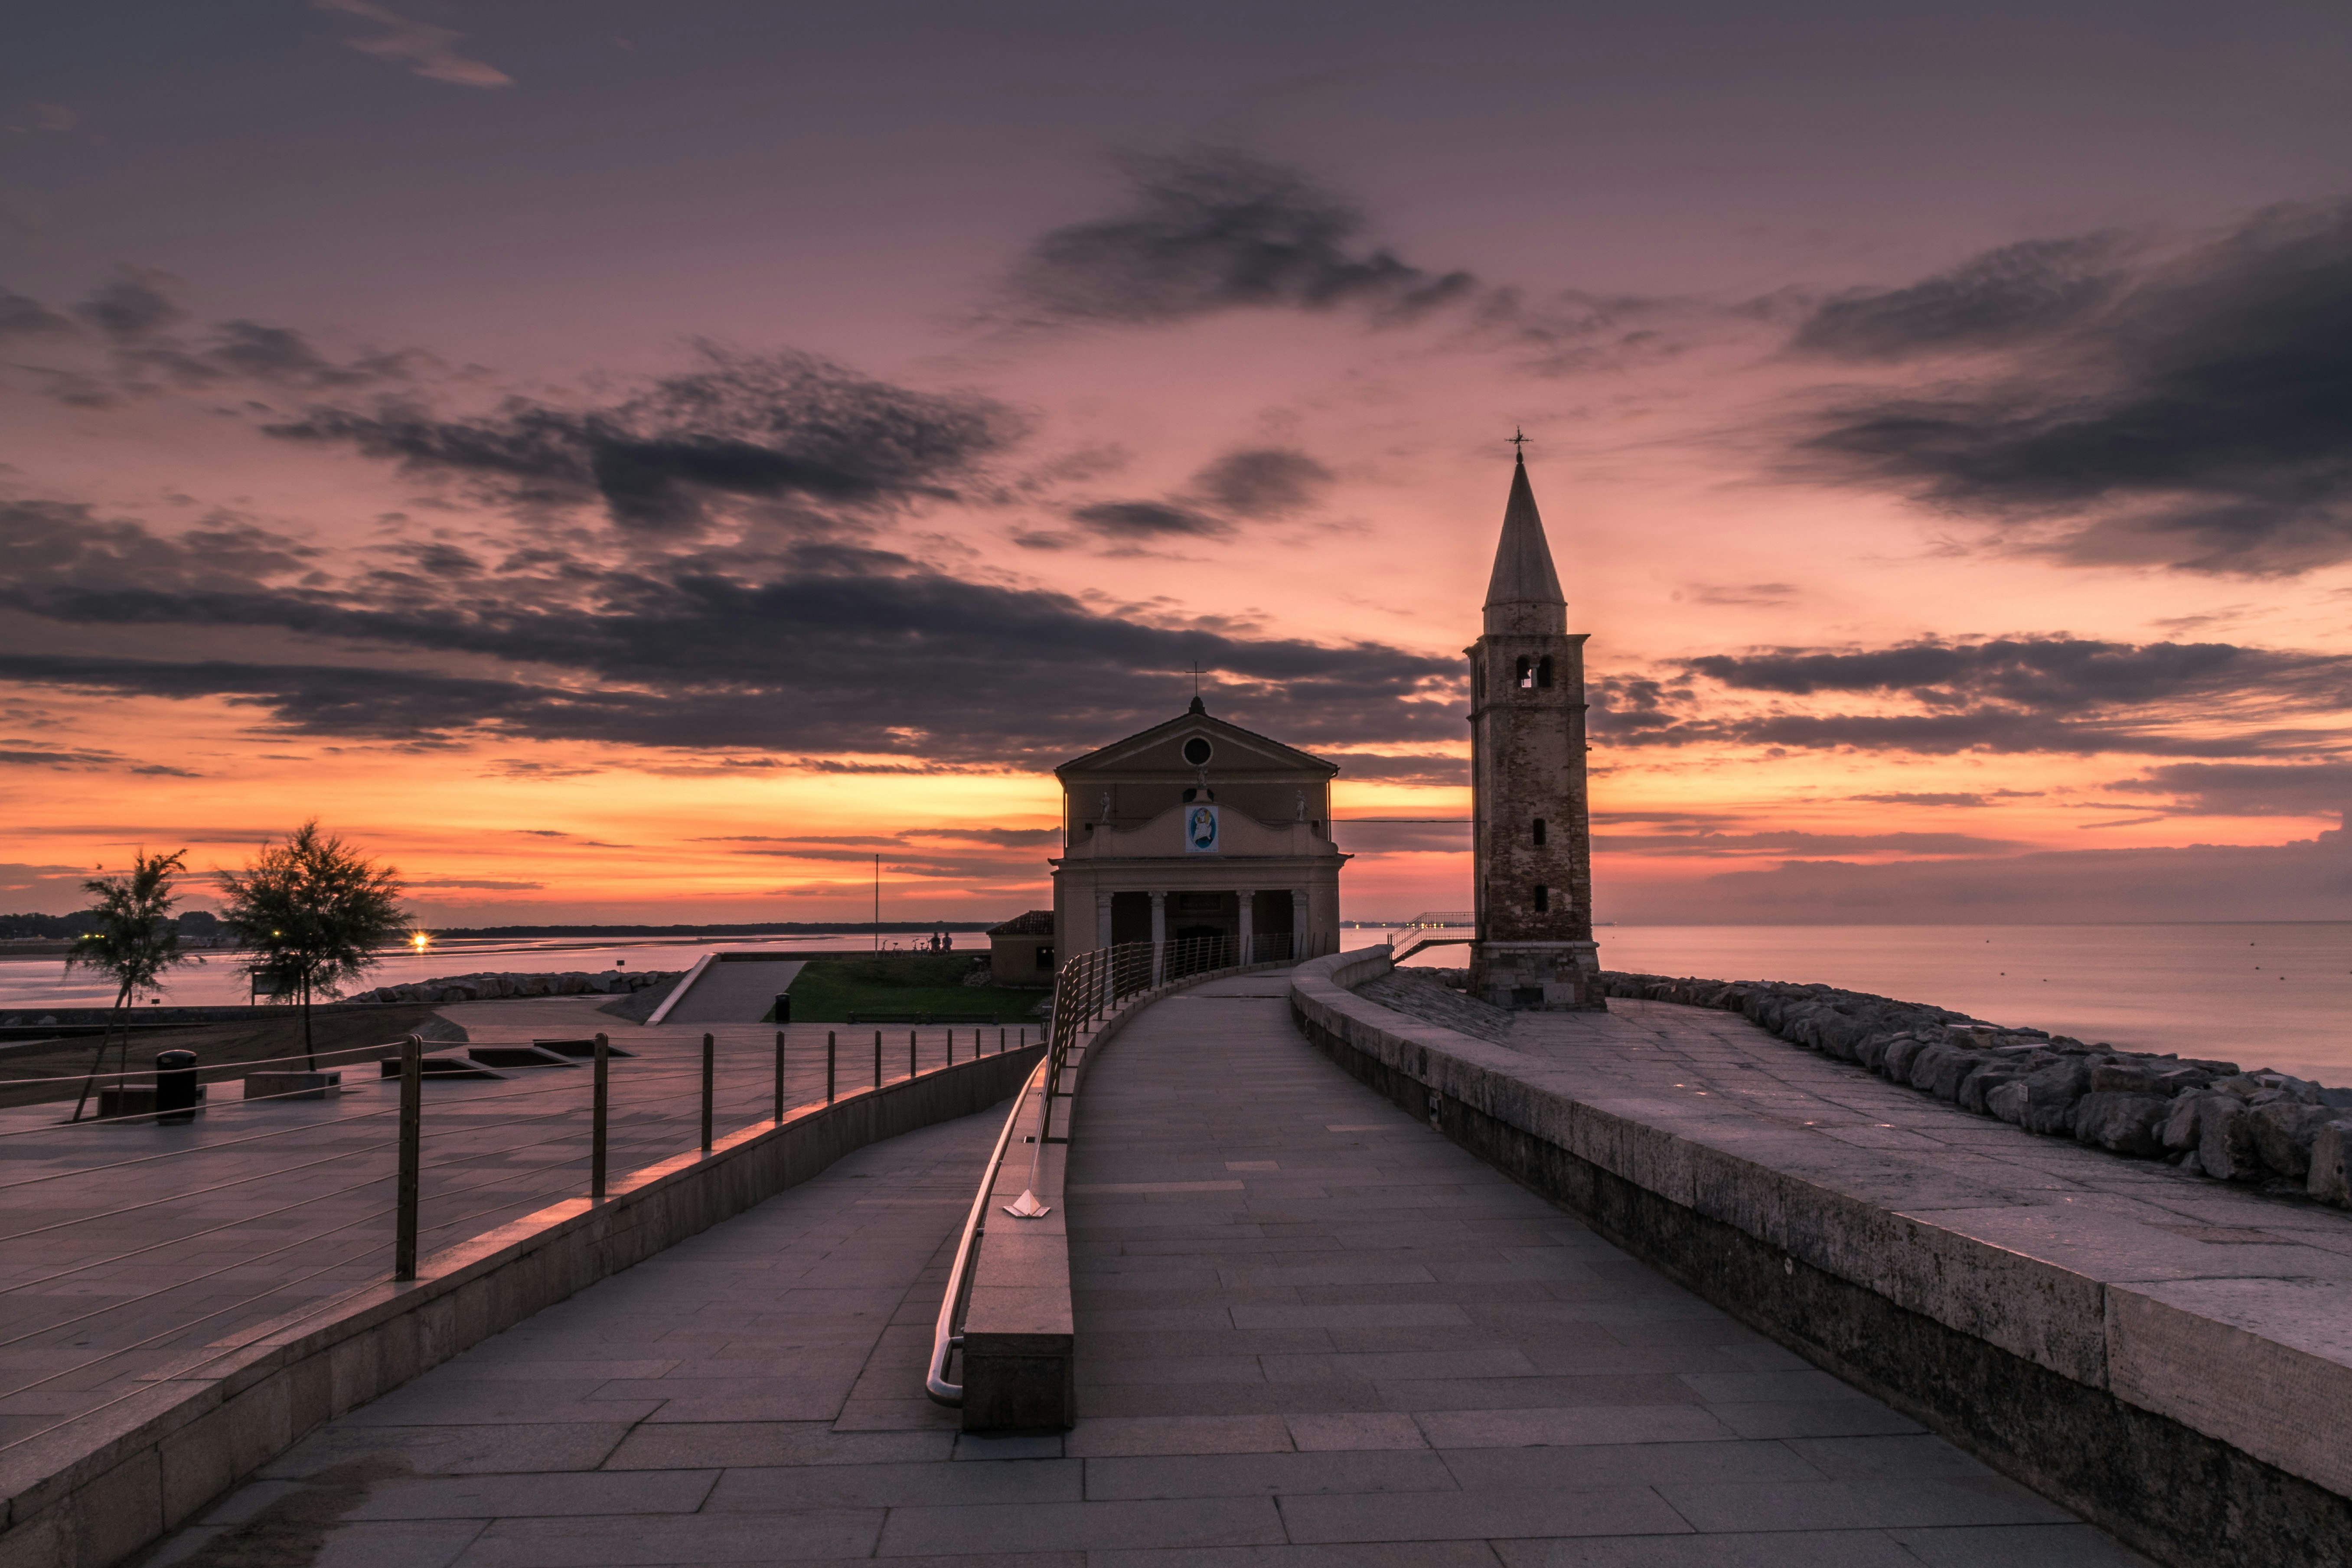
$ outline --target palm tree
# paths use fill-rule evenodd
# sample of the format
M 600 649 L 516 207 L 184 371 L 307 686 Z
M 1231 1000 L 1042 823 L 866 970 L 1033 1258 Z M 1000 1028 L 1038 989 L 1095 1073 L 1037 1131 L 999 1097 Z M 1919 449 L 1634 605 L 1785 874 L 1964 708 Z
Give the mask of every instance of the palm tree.
M 378 962 L 374 950 L 404 941 L 411 928 L 397 902 L 404 889 L 394 868 L 371 860 L 336 837 L 322 835 L 315 818 L 303 824 L 283 845 L 265 846 L 244 871 L 217 873 L 226 905 L 221 917 L 256 954 L 250 969 L 277 982 L 279 994 L 298 994 L 302 1007 L 306 1058 L 315 1071 L 310 1008 L 314 993 L 331 996 Z
M 163 971 L 186 960 L 177 948 L 177 933 L 169 913 L 177 900 L 173 879 L 184 870 L 185 850 L 151 857 L 138 850 L 129 876 L 88 879 L 81 886 L 98 900 L 89 911 L 96 925 L 70 949 L 64 963 L 68 973 L 79 966 L 110 976 L 119 983 L 118 995 L 71 1120 L 79 1122 L 118 1022 L 122 1023 L 123 1069 L 126 1073 L 130 1031 L 123 1011 L 143 992 L 156 988 Z

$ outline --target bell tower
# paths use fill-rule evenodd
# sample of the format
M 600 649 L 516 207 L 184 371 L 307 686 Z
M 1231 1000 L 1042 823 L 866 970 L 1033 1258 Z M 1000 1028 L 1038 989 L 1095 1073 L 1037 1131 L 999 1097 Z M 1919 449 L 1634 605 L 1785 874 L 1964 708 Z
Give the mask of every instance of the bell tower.
M 1516 463 L 1479 639 L 1465 651 L 1471 666 L 1476 935 L 1470 972 L 1470 993 L 1495 1005 L 1523 1009 L 1604 1010 L 1591 924 L 1589 813 L 1586 772 L 1586 709 L 1581 656 L 1586 636 L 1566 631 L 1566 605 L 1521 455 Z

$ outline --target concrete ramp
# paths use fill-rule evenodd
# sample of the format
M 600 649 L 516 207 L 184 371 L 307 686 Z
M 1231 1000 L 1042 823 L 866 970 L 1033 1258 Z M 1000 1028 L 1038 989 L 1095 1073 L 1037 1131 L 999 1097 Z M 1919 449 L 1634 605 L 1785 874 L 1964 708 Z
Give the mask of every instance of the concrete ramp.
M 772 953 L 713 953 L 688 979 L 682 993 L 657 1019 L 663 1024 L 704 1026 L 758 1022 L 767 1015 L 777 993 L 786 990 L 807 961 Z

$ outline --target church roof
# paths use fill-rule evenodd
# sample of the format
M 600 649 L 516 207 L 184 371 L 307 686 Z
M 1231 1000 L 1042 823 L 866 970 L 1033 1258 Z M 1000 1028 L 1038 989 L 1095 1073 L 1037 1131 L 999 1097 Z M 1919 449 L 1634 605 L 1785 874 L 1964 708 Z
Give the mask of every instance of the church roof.
M 1188 712 L 1063 763 L 1054 770 L 1058 776 L 1102 771 L 1190 772 L 1177 757 L 1176 747 L 1182 738 L 1196 734 L 1232 743 L 1233 751 L 1220 750 L 1212 771 L 1230 772 L 1247 756 L 1255 760 L 1255 768 L 1244 763 L 1244 772 L 1265 769 L 1311 771 L 1329 776 L 1340 772 L 1339 765 L 1210 715 L 1196 696 Z M 1166 758 L 1153 754 L 1163 747 L 1171 753 Z
M 1522 458 L 1515 468 L 1485 608 L 1485 629 L 1487 633 L 1559 634 L 1566 630 L 1565 600 Z

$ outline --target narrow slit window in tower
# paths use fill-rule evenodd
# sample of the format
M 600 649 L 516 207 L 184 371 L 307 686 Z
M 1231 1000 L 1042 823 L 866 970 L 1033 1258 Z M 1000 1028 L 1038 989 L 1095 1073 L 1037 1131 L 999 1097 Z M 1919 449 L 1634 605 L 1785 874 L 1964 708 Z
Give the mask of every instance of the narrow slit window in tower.
M 1532 843 L 1538 847 L 1544 846 L 1547 841 L 1547 831 L 1545 819 L 1536 817 L 1532 824 Z
M 1535 686 L 1539 689 L 1550 689 L 1553 683 L 1552 677 L 1552 659 L 1546 655 L 1538 661 L 1536 668 Z
M 1522 689 L 1531 689 L 1535 683 L 1531 662 L 1527 657 L 1519 657 L 1516 662 L 1516 684 Z
M 1549 889 L 1544 884 L 1536 884 L 1533 889 L 1533 907 L 1535 913 L 1549 913 Z

